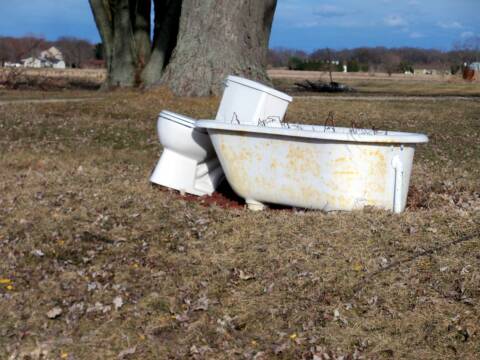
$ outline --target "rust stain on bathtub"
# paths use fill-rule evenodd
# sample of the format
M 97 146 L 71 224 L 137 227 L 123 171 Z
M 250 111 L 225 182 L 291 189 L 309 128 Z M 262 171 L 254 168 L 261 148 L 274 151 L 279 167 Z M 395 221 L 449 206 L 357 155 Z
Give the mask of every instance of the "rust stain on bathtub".
M 306 173 L 310 173 L 317 177 L 320 176 L 320 165 L 317 160 L 317 155 L 315 151 L 311 146 L 307 145 L 303 146 L 293 145 L 287 144 L 287 170 L 292 173 L 297 175 L 302 176 Z
M 224 159 L 222 166 L 226 168 L 226 171 L 229 175 L 229 182 L 234 190 L 242 196 L 247 193 L 253 184 L 250 183 L 250 177 L 248 174 L 248 169 L 250 156 L 249 152 L 240 150 L 238 154 L 233 147 L 223 141 L 220 142 L 221 155 Z
M 279 165 L 275 159 L 272 159 L 270 164 L 270 168 L 273 170 L 276 170 L 279 166 Z
M 343 171 L 334 171 L 333 174 L 338 175 L 354 176 L 358 176 L 359 175 L 358 171 L 352 170 L 350 171 L 347 170 Z

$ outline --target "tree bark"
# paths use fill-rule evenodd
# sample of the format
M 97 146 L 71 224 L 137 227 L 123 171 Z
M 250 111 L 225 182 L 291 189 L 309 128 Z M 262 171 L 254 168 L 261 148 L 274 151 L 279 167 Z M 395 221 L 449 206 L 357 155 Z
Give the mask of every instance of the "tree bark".
M 151 0 L 130 0 L 131 6 L 130 16 L 132 20 L 132 25 L 134 36 L 135 47 L 137 60 L 137 71 L 141 71 L 149 61 L 151 52 L 151 41 L 150 37 L 151 29 Z
M 276 5 L 276 0 L 183 0 L 179 33 L 175 50 L 162 78 L 162 84 L 168 85 L 176 94 L 191 96 L 205 96 L 221 93 L 223 79 L 230 74 L 240 75 L 269 84 L 270 82 L 266 73 L 266 59 L 271 27 Z
M 101 37 L 104 50 L 104 55 L 107 71 L 107 75 L 111 73 L 112 60 L 113 52 L 113 32 L 112 9 L 110 5 L 109 0 L 89 0 L 90 5 L 94 16 L 95 21 Z M 107 79 L 106 83 L 108 84 L 109 80 Z
M 136 85 L 136 58 L 134 44 L 134 36 L 132 26 L 130 13 L 129 0 L 116 0 L 113 7 L 113 48 L 112 63 L 109 81 L 111 86 L 118 87 L 130 87 Z
M 169 60 L 176 43 L 180 18 L 182 0 L 154 0 L 155 22 L 153 38 L 153 46 L 150 60 L 142 74 L 142 80 L 144 85 L 149 86 L 159 84 L 165 67 Z

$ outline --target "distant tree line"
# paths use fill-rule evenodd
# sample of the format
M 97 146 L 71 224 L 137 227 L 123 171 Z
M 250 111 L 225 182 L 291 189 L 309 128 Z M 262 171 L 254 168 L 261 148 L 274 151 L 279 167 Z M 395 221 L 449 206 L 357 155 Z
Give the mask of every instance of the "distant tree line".
M 103 52 L 100 45 L 95 45 L 86 40 L 73 37 L 61 37 L 54 41 L 49 41 L 41 37 L 33 36 L 27 36 L 18 38 L 12 37 L 0 37 L 0 66 L 2 66 L 7 62 L 19 63 L 24 58 L 39 56 L 40 52 L 54 46 L 60 50 L 68 67 L 76 68 L 83 67 L 93 60 L 102 60 Z
M 381 71 L 391 73 L 411 71 L 415 68 L 434 68 L 440 70 L 448 70 L 455 73 L 462 69 L 462 64 L 480 61 L 480 37 L 476 37 L 457 43 L 451 51 L 444 51 L 433 49 L 426 49 L 406 47 L 398 48 L 374 47 L 363 47 L 351 49 L 336 50 L 325 48 L 316 50 L 310 53 L 298 49 L 282 48 L 270 49 L 268 57 L 269 65 L 273 67 L 282 67 L 296 70 L 343 71 L 343 65 L 347 65 L 348 72 L 369 71 Z
M 318 49 L 309 53 L 301 50 L 288 48 L 278 48 L 270 49 L 268 55 L 268 64 L 273 67 L 282 67 L 296 70 L 337 71 L 342 71 L 345 64 L 349 72 L 383 71 L 389 73 L 402 73 L 406 71 L 413 71 L 413 68 L 434 68 L 440 70 L 448 70 L 455 73 L 461 70 L 464 63 L 480 61 L 480 37 L 473 37 L 460 42 L 456 43 L 450 51 L 404 47 L 400 48 L 372 47 L 364 47 L 349 49 L 335 50 L 327 48 Z M 52 46 L 56 47 L 63 53 L 65 61 L 68 67 L 78 68 L 88 66 L 98 60 L 102 60 L 104 56 L 104 50 L 102 44 L 94 44 L 86 40 L 73 37 L 61 37 L 54 41 L 49 41 L 39 36 L 11 37 L 0 37 L 0 67 L 6 62 L 17 62 L 31 56 L 38 56 L 40 52 Z

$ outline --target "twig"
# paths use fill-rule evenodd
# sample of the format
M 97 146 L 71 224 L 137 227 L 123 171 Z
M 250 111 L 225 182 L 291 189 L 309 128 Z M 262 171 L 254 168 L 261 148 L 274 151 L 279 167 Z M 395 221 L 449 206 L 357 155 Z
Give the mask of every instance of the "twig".
M 401 265 L 415 260 L 418 258 L 431 255 L 436 252 L 461 243 L 472 240 L 476 238 L 480 237 L 480 232 L 476 232 L 472 234 L 465 235 L 455 240 L 442 245 L 437 246 L 410 256 L 403 259 L 398 260 L 391 263 L 385 267 L 377 270 L 368 275 L 353 287 L 353 292 L 356 293 L 358 292 L 374 278 L 384 272 L 388 271 Z

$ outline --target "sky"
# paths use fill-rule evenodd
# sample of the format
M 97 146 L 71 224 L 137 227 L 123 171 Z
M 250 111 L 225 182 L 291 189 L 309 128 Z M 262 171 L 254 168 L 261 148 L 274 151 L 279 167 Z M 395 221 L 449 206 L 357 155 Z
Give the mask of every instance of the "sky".
M 378 46 L 395 47 L 406 46 L 450 50 L 455 43 L 473 36 L 480 36 L 480 0 L 317 0 L 278 0 L 277 10 L 274 19 L 270 47 L 283 47 L 301 49 L 307 51 L 327 47 L 338 49 L 365 46 Z M 41 35 L 52 41 L 61 36 L 73 36 L 98 42 L 99 38 L 87 0 L 0 0 L 0 36 L 22 36 L 28 34 Z

